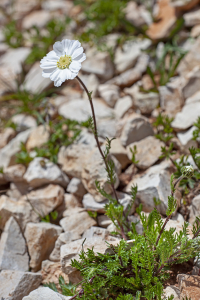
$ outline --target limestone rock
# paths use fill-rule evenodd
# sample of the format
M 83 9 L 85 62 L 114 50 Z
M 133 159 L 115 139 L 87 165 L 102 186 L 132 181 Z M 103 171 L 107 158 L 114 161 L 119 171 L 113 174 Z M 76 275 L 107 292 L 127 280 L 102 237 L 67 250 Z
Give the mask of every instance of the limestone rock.
M 29 134 L 30 136 L 31 129 L 29 129 L 25 131 L 20 133 L 14 138 L 4 147 L 0 150 L 0 167 L 6 168 L 7 167 L 16 164 L 15 160 L 16 158 L 16 153 L 18 153 L 20 151 L 21 147 L 21 142 L 25 143 L 27 141 Z
M 117 138 L 112 141 L 111 146 L 110 153 L 118 160 L 121 165 L 122 169 L 124 169 L 127 165 L 131 163 L 131 161 L 128 157 L 127 152 L 125 148 L 126 147 L 123 147 L 119 138 Z
M 200 281 L 199 276 L 195 275 L 178 274 L 177 277 L 179 288 L 181 293 L 180 296 L 182 298 L 188 297 L 188 299 L 197 300 L 199 299 L 200 285 Z
M 79 145 L 74 144 L 67 147 L 62 146 L 58 154 L 58 162 L 61 166 L 62 169 L 67 175 L 78 178 L 80 179 L 84 163 L 86 158 L 89 154 L 91 150 L 87 145 L 79 144 L 81 145 Z
M 38 26 L 36 27 L 41 28 L 43 27 L 50 21 L 51 17 L 51 16 L 48 11 L 42 10 L 38 11 L 34 11 L 29 14 L 23 18 L 22 25 L 22 26 L 24 29 L 28 29 L 32 27 L 33 26 Z
M 187 131 L 182 133 L 183 132 L 177 133 L 177 136 L 182 145 L 183 145 L 184 149 L 185 150 L 189 152 L 188 150 L 193 147 L 198 148 L 198 146 L 197 142 L 193 140 L 193 131 L 197 128 L 193 126 L 194 127 L 192 127 L 188 130 Z
M 26 167 L 25 166 L 21 164 L 16 164 L 18 165 L 11 166 L 4 169 L 4 177 L 5 177 L 7 181 L 12 182 L 20 182 L 24 181 L 23 176 L 24 175 L 26 171 Z
M 16 202 L 3 195 L 3 196 L 0 197 L 0 216 L 1 214 L 0 223 L 0 229 L 3 230 L 6 222 L 8 221 L 11 216 L 15 217 L 21 229 L 24 231 L 25 227 L 28 222 L 37 222 L 39 221 L 39 217 L 32 209 L 29 203 L 25 201 L 21 200 Z
M 10 219 L 6 222 L 4 230 L 1 236 L 0 243 L 0 270 L 11 270 L 24 271 L 28 271 L 29 267 L 29 259 L 26 247 L 26 244 L 20 228 L 18 224 L 14 218 L 10 216 Z
M 112 138 L 116 136 L 116 121 L 113 117 L 113 119 L 106 119 L 98 120 L 97 123 L 98 133 L 100 137 L 106 139 L 108 136 L 108 138 Z M 96 144 L 95 145 L 96 147 Z
M 24 297 L 26 296 L 32 291 L 38 288 L 42 280 L 42 278 L 41 274 L 38 274 L 26 272 L 7 270 L 5 270 L 0 273 L 0 280 L 1 284 L 0 291 L 0 295 L 1 299 L 12 300 L 20 300 Z
M 28 151 L 29 151 L 35 148 L 36 147 L 40 148 L 41 146 L 47 142 L 48 142 L 49 138 L 50 135 L 48 126 L 42 125 L 41 125 L 32 130 L 32 131 L 27 141 L 26 147 Z
M 103 228 L 95 227 L 93 226 L 84 233 L 82 238 L 85 239 L 85 238 L 88 239 L 92 239 L 92 238 L 94 239 L 99 238 L 105 241 L 105 240 L 108 241 L 113 242 L 111 241 L 116 241 L 119 239 L 111 236 L 110 237 L 110 232 L 107 230 Z
M 150 25 L 152 21 L 152 19 L 151 14 L 146 9 L 143 5 L 138 6 L 136 2 L 132 1 L 129 1 L 125 10 L 126 15 L 126 19 L 132 24 L 135 26 L 139 27 L 145 25 Z
M 123 146 L 127 146 L 134 142 L 140 141 L 141 140 L 148 136 L 152 136 L 154 134 L 151 126 L 147 119 L 141 116 L 136 114 L 133 114 L 129 116 L 122 131 L 122 133 L 120 139 Z
M 111 61 L 110 56 L 108 53 L 104 52 L 99 52 L 95 49 L 94 48 L 90 48 L 86 53 L 87 57 L 87 61 L 86 59 L 82 64 L 82 71 L 83 71 L 90 74 L 94 74 L 101 79 L 105 81 L 113 77 L 114 71 L 113 65 Z
M 114 62 L 115 64 L 117 73 L 121 73 L 133 67 L 136 63 L 136 62 L 140 55 L 142 50 L 146 49 L 151 45 L 151 41 L 148 39 L 142 39 L 144 40 L 136 39 L 138 40 L 130 41 L 124 43 L 122 49 L 119 48 L 116 50 Z
M 198 8 L 197 8 L 192 11 L 185 13 L 183 16 L 185 22 L 184 23 L 185 26 L 190 27 L 197 25 L 199 25 L 200 23 L 200 9 Z
M 87 192 L 82 182 L 79 178 L 74 178 L 76 177 L 72 178 L 67 188 L 67 192 L 72 194 L 80 198 L 82 198 Z
M 104 163 L 99 153 L 99 150 L 96 148 L 90 152 L 84 163 L 82 172 L 81 177 L 82 175 L 82 181 L 86 189 L 94 198 L 97 202 L 101 202 L 103 200 L 103 196 L 99 194 L 98 190 L 97 192 L 95 181 L 97 180 L 99 181 L 101 186 L 106 192 L 110 194 L 112 191 L 111 185 L 107 183 L 107 172 L 106 172 Z M 115 167 L 116 177 L 115 188 L 117 188 L 119 181 L 118 176 L 121 172 L 121 166 L 114 156 L 111 155 L 111 159 L 113 160 Z
M 192 126 L 195 121 L 196 121 L 200 114 L 200 102 L 195 102 L 184 106 L 181 112 L 177 113 L 177 114 L 174 120 L 171 124 L 174 129 L 179 130 L 185 130 Z
M 83 211 L 83 212 L 72 214 L 62 219 L 61 218 L 60 224 L 64 230 L 66 232 L 71 231 L 79 235 L 83 234 L 84 232 L 85 231 L 92 226 L 94 226 L 96 225 L 96 221 L 92 218 L 89 216 L 87 212 Z
M 57 165 L 45 158 L 37 157 L 29 164 L 27 171 L 24 175 L 24 179 L 28 182 L 31 187 L 40 187 L 43 185 L 52 183 L 62 185 L 60 186 L 67 187 L 69 180 L 66 174 L 63 173 Z
M 194 197 L 190 206 L 189 207 L 189 213 L 190 211 L 189 218 L 189 223 L 193 225 L 197 216 L 198 218 L 200 214 L 200 195 L 198 195 Z
M 30 261 L 30 268 L 35 272 L 39 270 L 40 270 L 42 261 L 48 258 L 54 247 L 55 243 L 56 240 L 61 233 L 63 229 L 59 226 L 48 223 L 28 223 L 26 227 L 25 233 L 25 237 L 27 242 L 28 249 L 31 260 Z
M 191 29 L 191 37 L 194 38 L 198 38 L 196 37 L 200 36 L 200 24 L 195 26 Z
M 98 92 L 96 91 L 98 91 L 99 81 L 98 77 L 94 74 L 89 74 L 91 75 L 81 75 L 81 79 L 86 86 L 89 91 L 92 91 L 92 95 L 93 97 L 97 96 Z M 82 87 L 81 85 L 82 90 L 83 89 L 83 96 L 85 98 L 88 100 L 88 97 L 86 92 L 85 91 Z
M 47 300 L 51 299 L 58 300 L 70 300 L 71 296 L 67 297 L 60 294 L 47 287 L 39 287 L 39 288 L 33 291 L 27 296 L 22 299 L 23 300 Z
M 139 168 L 142 169 L 146 169 L 153 165 L 159 158 L 162 154 L 161 149 L 164 145 L 161 141 L 157 139 L 153 136 L 149 136 L 139 141 L 131 144 L 127 146 L 127 150 L 128 156 L 131 161 L 132 157 L 132 153 L 130 149 L 134 149 L 135 145 L 137 148 L 137 152 L 135 156 L 135 160 L 139 162 L 135 165 Z
M 180 290 L 175 286 L 171 286 L 171 285 L 167 287 L 162 291 L 164 292 L 164 296 L 167 298 L 171 296 L 172 295 L 175 297 L 172 299 L 177 300 L 179 300 Z
M 118 87 L 115 85 L 101 84 L 103 85 L 99 85 L 98 90 L 100 95 L 104 100 L 110 107 L 114 107 L 117 100 L 118 100 L 119 96 L 119 87 Z
M 114 108 L 116 116 L 119 118 L 121 118 L 127 113 L 132 112 L 133 105 L 133 101 L 131 97 L 128 95 L 118 99 Z
M 17 125 L 17 129 L 18 131 L 22 131 L 30 128 L 35 128 L 37 125 L 37 123 L 34 117 L 27 115 L 21 113 L 21 114 L 14 115 L 11 120 L 13 120 L 11 121 Z
M 108 201 L 109 200 L 104 200 L 100 202 L 96 202 L 94 198 L 91 194 L 87 193 L 89 194 L 85 194 L 82 201 L 83 206 L 87 211 L 91 211 L 95 212 L 95 211 L 99 213 L 105 213 L 105 209 L 104 208 L 106 203 L 107 205 Z
M 196 102 L 199 102 L 200 100 L 200 91 L 197 92 L 190 97 L 186 99 L 185 103 L 186 105 L 189 104 Z
M 99 226 L 105 228 L 107 228 L 111 223 L 112 225 L 112 221 L 105 215 L 98 215 L 97 219 L 98 223 Z
M 9 127 L 5 128 L 0 134 L 0 149 L 6 146 L 11 139 L 14 138 L 15 134 L 15 132 L 13 128 Z
M 52 184 L 50 184 L 46 186 L 45 187 L 34 190 L 30 192 L 25 196 L 24 195 L 21 199 L 27 202 L 27 198 L 32 205 L 43 217 L 47 215 L 54 210 L 60 205 L 61 205 L 64 200 L 64 190 L 61 186 Z
M 141 175 L 136 175 L 125 188 L 125 191 L 130 193 L 131 186 L 136 185 L 138 186 L 137 198 L 136 198 L 138 202 L 143 204 L 143 211 L 147 212 L 151 212 L 155 207 L 153 199 L 154 197 L 161 200 L 161 204 L 157 207 L 159 212 L 165 216 L 168 203 L 168 197 L 170 194 L 170 173 L 166 170 L 170 164 L 165 162 L 161 164 L 151 167 Z
M 199 0 L 170 0 L 170 4 L 174 7 L 179 9 L 185 11 L 189 10 L 198 4 Z
M 42 262 L 42 265 L 41 272 L 43 280 L 42 279 L 42 284 L 47 284 L 50 282 L 56 283 L 55 284 L 56 286 L 59 291 L 60 286 L 59 283 L 59 277 L 62 276 L 67 284 L 69 281 L 68 276 L 62 272 L 60 262 L 55 262 L 48 260 L 46 260 Z

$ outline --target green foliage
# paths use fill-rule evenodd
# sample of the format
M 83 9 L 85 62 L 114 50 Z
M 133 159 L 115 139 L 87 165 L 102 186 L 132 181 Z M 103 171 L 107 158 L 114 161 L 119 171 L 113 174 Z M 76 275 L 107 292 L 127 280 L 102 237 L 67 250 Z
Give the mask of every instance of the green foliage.
M 133 148 L 134 149 L 130 148 L 128 149 L 130 150 L 132 154 L 132 159 L 131 157 L 132 162 L 134 165 L 139 163 L 139 160 L 136 160 L 136 157 L 135 157 L 137 153 L 137 147 L 135 144 Z
M 200 118 L 199 116 L 197 120 L 194 124 L 194 125 L 196 128 L 193 132 L 193 139 L 196 140 L 200 137 Z
M 51 213 L 43 217 L 41 217 L 41 222 L 43 222 L 50 223 L 52 218 L 53 222 L 54 221 L 56 220 L 58 216 L 58 212 L 56 211 L 52 211 Z
M 33 160 L 33 156 L 32 158 L 26 148 L 26 145 L 22 142 L 21 141 L 20 152 L 15 155 L 16 157 L 16 163 L 22 164 L 26 166 L 30 165 L 28 164 Z
M 0 167 L 0 173 L 3 174 L 4 170 L 3 172 L 3 167 Z
M 10 47 L 15 48 L 22 47 L 24 43 L 24 40 L 22 32 L 18 30 L 17 26 L 17 22 L 14 20 L 13 20 L 6 24 L 3 30 L 4 37 L 5 39 L 5 43 L 7 43 Z
M 60 275 L 59 278 L 59 284 L 63 295 L 68 296 L 73 296 L 74 292 L 75 293 L 76 288 L 70 281 L 69 284 L 66 284 L 64 279 L 63 276 Z M 46 287 L 50 287 L 49 288 L 56 292 L 58 292 L 57 288 L 56 287 L 55 283 L 48 283 L 43 285 Z
M 173 120 L 174 119 L 167 116 L 168 115 L 164 115 L 160 113 L 159 112 L 158 118 L 157 116 L 155 123 L 154 121 L 153 125 L 156 129 L 157 133 L 156 133 L 155 137 L 166 144 L 175 136 L 173 132 L 173 127 L 172 129 L 171 124 Z
M 88 211 L 88 215 L 93 218 L 96 219 L 98 214 L 97 213 L 97 212 Z

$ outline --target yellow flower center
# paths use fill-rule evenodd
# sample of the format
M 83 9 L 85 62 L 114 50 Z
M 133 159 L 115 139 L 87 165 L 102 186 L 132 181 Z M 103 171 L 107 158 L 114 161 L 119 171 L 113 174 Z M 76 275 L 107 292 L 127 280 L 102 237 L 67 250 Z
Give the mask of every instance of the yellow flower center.
M 59 60 L 58 62 L 57 60 L 57 67 L 60 69 L 64 69 L 69 68 L 69 64 L 70 65 L 72 61 L 72 57 L 69 55 L 64 55 L 66 56 L 61 56 Z

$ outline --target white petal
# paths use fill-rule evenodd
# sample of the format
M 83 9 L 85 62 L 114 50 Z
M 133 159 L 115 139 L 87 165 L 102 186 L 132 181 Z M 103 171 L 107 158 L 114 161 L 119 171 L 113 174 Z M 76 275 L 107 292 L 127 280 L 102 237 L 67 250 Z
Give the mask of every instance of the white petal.
M 56 42 L 53 46 L 53 48 L 57 56 L 58 54 L 59 58 L 60 56 L 64 55 L 64 48 L 62 42 Z
M 54 72 L 51 73 L 50 78 L 52 81 L 55 81 L 59 79 L 60 78 L 60 74 L 61 70 L 57 68 Z
M 58 87 L 61 86 L 62 82 L 63 83 L 61 79 L 57 79 L 59 80 L 54 81 L 54 86 Z
M 60 73 L 60 77 L 63 82 L 66 80 L 71 79 L 71 71 L 69 69 L 65 69 L 61 71 L 63 72 Z
M 81 63 L 82 62 L 86 59 L 86 56 L 84 52 L 83 54 L 82 54 L 75 58 L 75 61 L 77 61 Z
M 59 59 L 59 55 L 58 57 L 54 50 L 50 51 L 46 56 L 46 58 L 49 60 L 53 60 L 54 62 L 54 60 L 58 61 Z
M 81 43 L 77 40 L 73 41 L 75 40 L 73 40 L 71 45 L 70 46 L 68 53 L 68 55 L 72 55 L 75 50 L 81 46 Z
M 55 68 L 50 68 L 52 69 L 47 69 L 43 70 L 42 75 L 43 77 L 48 78 L 50 77 L 51 73 L 55 71 L 57 69 Z
M 72 54 L 72 58 L 74 59 L 79 56 L 83 53 L 83 47 L 80 47 L 76 49 Z
M 72 62 L 69 67 L 69 69 L 73 72 L 78 73 L 81 68 L 81 63 L 77 61 L 72 61 Z
M 41 68 L 46 69 L 55 68 L 57 66 L 55 61 L 47 61 L 43 60 L 40 65 Z
M 67 55 L 69 51 L 69 50 L 72 46 L 73 45 L 73 41 L 68 39 L 64 39 L 66 40 L 62 40 L 63 47 L 66 54 Z

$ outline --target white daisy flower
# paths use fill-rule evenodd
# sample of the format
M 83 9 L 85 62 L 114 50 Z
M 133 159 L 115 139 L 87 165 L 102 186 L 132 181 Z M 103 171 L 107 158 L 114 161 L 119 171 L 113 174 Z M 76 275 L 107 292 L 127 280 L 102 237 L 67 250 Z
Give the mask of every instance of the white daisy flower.
M 61 42 L 56 42 L 53 46 L 53 50 L 48 53 L 40 62 L 40 67 L 43 69 L 42 76 L 46 78 L 50 78 L 54 83 L 55 86 L 58 87 L 64 82 L 69 79 L 73 79 L 77 76 L 79 71 L 81 68 L 81 63 L 86 59 L 86 55 L 83 52 L 83 48 L 81 47 L 81 43 L 77 40 L 70 40 L 66 39 Z

